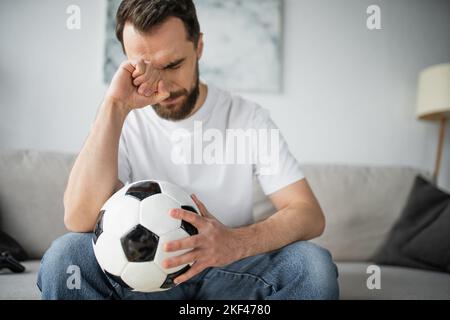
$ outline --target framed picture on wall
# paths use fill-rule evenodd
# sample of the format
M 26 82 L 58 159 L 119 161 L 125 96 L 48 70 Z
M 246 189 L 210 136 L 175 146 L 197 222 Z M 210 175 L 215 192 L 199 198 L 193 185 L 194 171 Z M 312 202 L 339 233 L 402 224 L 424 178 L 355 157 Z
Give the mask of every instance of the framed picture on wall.
M 207 82 L 231 90 L 236 90 L 245 92 L 276 93 L 281 92 L 282 48 L 282 0 L 195 0 L 199 20 L 205 43 L 204 54 L 200 62 L 200 76 Z M 120 44 L 115 36 L 115 16 L 121 0 L 108 0 L 107 11 L 104 76 L 105 82 L 109 82 L 120 64 L 125 58 Z

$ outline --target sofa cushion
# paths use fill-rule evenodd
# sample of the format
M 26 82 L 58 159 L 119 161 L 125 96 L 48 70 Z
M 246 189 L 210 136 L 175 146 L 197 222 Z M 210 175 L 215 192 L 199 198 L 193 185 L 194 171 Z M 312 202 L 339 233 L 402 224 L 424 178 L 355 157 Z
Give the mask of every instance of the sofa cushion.
M 0 152 L 0 228 L 15 238 L 24 248 L 31 258 L 40 258 L 53 240 L 66 232 L 63 221 L 63 195 L 74 157 L 55 153 L 19 151 Z
M 438 189 L 436 186 L 419 175 L 416 179 L 402 214 L 393 227 L 386 241 L 375 256 L 374 261 L 380 264 L 387 264 L 419 268 L 450 272 L 450 240 L 449 236 L 450 224 L 450 194 Z
M 386 237 L 402 210 L 416 175 L 430 176 L 430 174 L 413 168 L 405 167 L 379 167 L 357 166 L 314 164 L 304 164 L 303 168 L 310 185 L 320 203 L 326 217 L 326 229 L 323 235 L 312 241 L 331 251 L 335 261 L 369 261 Z M 254 210 L 255 220 L 259 221 L 276 211 L 256 184 L 254 194 Z
M 19 243 L 12 238 L 12 237 L 0 230 L 0 252 L 9 252 L 15 259 L 19 261 L 23 261 L 28 259 L 28 256 L 26 252 Z

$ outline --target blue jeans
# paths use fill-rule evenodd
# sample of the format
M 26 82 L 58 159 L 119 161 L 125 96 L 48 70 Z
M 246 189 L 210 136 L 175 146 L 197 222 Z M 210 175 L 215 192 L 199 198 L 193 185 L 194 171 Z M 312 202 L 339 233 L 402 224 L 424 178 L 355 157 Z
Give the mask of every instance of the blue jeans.
M 42 259 L 37 284 L 42 293 L 42 299 L 128 299 L 151 300 L 238 300 L 271 299 L 279 300 L 292 299 L 339 299 L 339 291 L 337 277 L 337 269 L 328 251 L 310 242 L 297 242 L 275 251 L 243 259 L 221 268 L 208 268 L 190 280 L 168 291 L 153 293 L 136 293 L 122 287 L 103 273 L 96 260 L 92 246 L 92 234 L 75 234 L 71 233 L 55 240 Z M 69 266 L 79 266 L 81 284 L 77 287 L 68 285 L 72 272 Z

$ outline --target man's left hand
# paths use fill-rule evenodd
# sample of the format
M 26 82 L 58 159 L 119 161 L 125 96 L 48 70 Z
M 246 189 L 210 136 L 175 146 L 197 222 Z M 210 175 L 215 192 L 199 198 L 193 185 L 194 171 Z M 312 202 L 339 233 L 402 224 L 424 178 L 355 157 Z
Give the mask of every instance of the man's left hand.
M 234 262 L 242 258 L 242 244 L 236 236 L 235 229 L 231 229 L 224 225 L 208 211 L 204 205 L 194 194 L 192 198 L 200 210 L 200 215 L 181 209 L 172 209 L 170 212 L 171 217 L 188 222 L 198 229 L 198 234 L 187 238 L 166 243 L 164 248 L 166 252 L 172 252 L 189 249 L 193 249 L 182 255 L 164 260 L 163 265 L 166 268 L 172 268 L 187 264 L 194 263 L 190 269 L 185 273 L 176 278 L 174 282 L 178 284 L 189 280 L 207 268 L 212 267 L 221 267 Z

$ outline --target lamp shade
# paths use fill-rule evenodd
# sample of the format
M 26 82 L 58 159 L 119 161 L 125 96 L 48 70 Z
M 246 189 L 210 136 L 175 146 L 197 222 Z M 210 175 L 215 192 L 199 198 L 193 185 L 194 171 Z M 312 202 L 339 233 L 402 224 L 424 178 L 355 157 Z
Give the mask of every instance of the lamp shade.
M 450 63 L 445 64 L 441 64 L 429 67 L 421 72 L 419 79 L 417 110 L 417 114 L 418 118 L 428 120 L 438 120 L 443 117 L 450 118 Z

